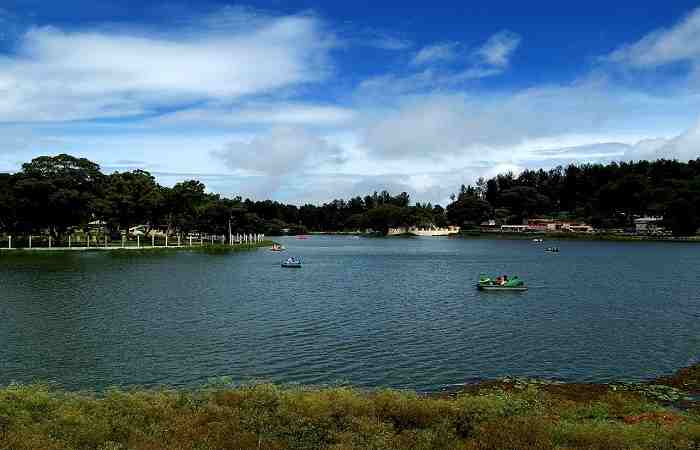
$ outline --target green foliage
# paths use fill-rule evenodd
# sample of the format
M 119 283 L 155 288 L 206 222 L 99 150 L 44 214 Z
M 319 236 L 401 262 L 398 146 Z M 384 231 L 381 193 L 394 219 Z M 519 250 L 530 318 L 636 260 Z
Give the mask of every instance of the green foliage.
M 63 154 L 53 157 L 43 156 L 23 165 L 23 170 L 15 174 L 0 174 L 0 232 L 24 233 L 49 231 L 57 238 L 69 229 L 86 229 L 86 224 L 95 220 L 105 221 L 109 230 L 118 234 L 135 225 L 163 228 L 179 233 L 198 232 L 227 235 L 229 222 L 234 232 L 269 234 L 369 230 L 384 233 L 392 227 L 456 224 L 473 228 L 489 218 L 501 223 L 517 224 L 533 216 L 563 217 L 584 220 L 603 228 L 630 228 L 636 215 L 664 216 L 666 226 L 678 235 L 693 235 L 700 224 L 700 159 L 684 162 L 664 160 L 622 163 L 573 165 L 547 170 L 527 170 L 516 176 L 512 173 L 500 174 L 488 180 L 479 179 L 474 186 L 463 186 L 447 207 L 427 204 L 410 205 L 410 197 L 405 191 L 394 196 L 386 190 L 361 197 L 333 200 L 318 206 L 309 204 L 299 207 L 270 200 L 258 201 L 237 197 L 230 199 L 206 192 L 205 186 L 197 180 L 186 180 L 170 188 L 159 185 L 151 174 L 143 170 L 103 175 L 98 165 L 85 159 Z
M 227 382 L 194 391 L 172 390 L 108 390 L 100 395 L 53 391 L 42 385 L 28 386 L 12 385 L 0 390 L 0 449 L 111 449 L 481 449 L 667 449 L 696 448 L 700 441 L 700 417 L 671 411 L 620 392 L 613 393 L 593 402 L 561 400 L 530 383 L 524 388 L 513 392 L 494 389 L 480 393 L 441 398 L 388 390 L 364 392 L 345 387 L 329 389 L 285 388 L 267 384 L 257 384 L 233 387 Z
M 387 191 L 376 192 L 363 198 L 357 196 L 347 201 L 338 199 L 320 206 L 306 205 L 299 207 L 269 200 L 255 201 L 238 197 L 230 199 L 206 192 L 204 184 L 196 180 L 185 180 L 170 188 L 159 185 L 150 173 L 140 170 L 103 175 L 98 165 L 87 160 L 66 155 L 59 155 L 54 157 L 42 156 L 24 164 L 21 172 L 14 174 L 0 174 L 0 232 L 23 234 L 50 231 L 56 240 L 70 228 L 72 232 L 87 231 L 89 222 L 100 221 L 105 223 L 107 235 L 115 235 L 117 239 L 132 226 L 143 225 L 146 231 L 156 228 L 174 233 L 197 232 L 218 235 L 228 235 L 229 223 L 234 233 L 264 233 L 268 235 L 277 235 L 285 233 L 305 233 L 309 230 L 318 231 L 363 230 L 369 228 L 386 233 L 389 227 L 419 224 L 446 226 L 445 210 L 439 206 L 425 205 L 409 206 L 410 198 L 406 191 L 394 196 Z
M 505 224 L 518 224 L 528 217 L 541 216 L 564 216 L 570 219 L 581 219 L 601 228 L 624 228 L 633 226 L 633 218 L 638 215 L 664 216 L 666 226 L 678 235 L 694 235 L 700 224 L 700 158 L 686 163 L 667 160 L 630 162 L 624 163 L 571 165 L 565 168 L 559 167 L 549 170 L 525 170 L 516 177 L 513 173 L 500 174 L 487 181 L 480 179 L 475 186 L 463 186 L 459 194 L 447 208 L 450 220 L 456 224 L 471 223 L 483 220 L 487 216 Z

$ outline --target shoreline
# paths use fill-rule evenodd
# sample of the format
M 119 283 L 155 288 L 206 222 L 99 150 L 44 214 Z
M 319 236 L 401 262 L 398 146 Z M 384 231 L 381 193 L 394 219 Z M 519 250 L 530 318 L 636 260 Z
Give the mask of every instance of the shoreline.
M 516 232 L 512 233 L 504 232 L 482 232 L 478 231 L 472 232 L 466 232 L 450 235 L 450 238 L 464 239 L 523 240 L 530 240 L 536 238 L 541 238 L 553 240 L 605 241 L 614 242 L 662 242 L 685 243 L 700 243 L 700 236 L 687 236 L 683 237 L 663 236 L 656 237 L 652 236 L 623 235 L 598 233 L 528 233 Z
M 269 247 L 275 242 L 271 240 L 264 240 L 257 243 L 247 244 L 236 244 L 232 245 L 224 244 L 187 245 L 157 246 L 103 246 L 81 247 L 74 246 L 68 247 L 44 247 L 22 248 L 0 248 L 0 256 L 5 255 L 58 254 L 93 252 L 144 254 L 152 253 L 183 252 L 189 251 L 193 252 L 216 253 L 221 253 L 251 250 L 262 248 Z
M 73 392 L 51 389 L 45 385 L 11 385 L 0 389 L 0 448 L 22 449 L 80 449 L 123 450 L 128 448 L 169 449 L 222 448 L 279 450 L 288 448 L 327 449 L 440 449 L 493 450 L 506 448 L 523 450 L 664 449 L 698 448 L 700 444 L 700 407 L 697 399 L 685 400 L 687 394 L 672 384 L 700 393 L 700 365 L 695 365 L 643 386 L 622 383 L 610 384 L 570 384 L 509 377 L 497 381 L 480 383 L 477 388 L 446 394 L 420 394 L 414 391 L 384 389 L 364 390 L 348 387 L 308 387 L 295 385 L 253 384 L 237 385 L 226 379 L 195 389 L 108 389 L 100 393 L 87 391 Z
M 700 236 L 656 236 L 606 233 L 579 233 L 515 232 L 464 231 L 443 236 L 429 236 L 434 237 L 456 239 L 481 239 L 504 240 L 530 240 L 536 238 L 543 238 L 551 240 L 605 241 L 612 242 L 652 242 L 685 243 L 700 243 Z M 315 232 L 307 233 L 316 236 L 355 236 L 369 238 L 421 237 L 410 233 L 405 233 L 398 235 L 381 236 L 374 233 L 366 233 L 354 231 L 340 232 Z M 294 235 L 283 235 L 288 237 Z

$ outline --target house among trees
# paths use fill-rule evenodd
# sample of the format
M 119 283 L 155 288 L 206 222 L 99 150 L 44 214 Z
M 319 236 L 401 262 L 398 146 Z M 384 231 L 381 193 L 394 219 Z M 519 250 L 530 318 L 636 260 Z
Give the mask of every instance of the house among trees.
M 645 216 L 634 219 L 635 232 L 639 234 L 652 234 L 657 233 L 664 232 L 663 222 L 664 218 L 659 216 L 660 217 L 650 216 Z

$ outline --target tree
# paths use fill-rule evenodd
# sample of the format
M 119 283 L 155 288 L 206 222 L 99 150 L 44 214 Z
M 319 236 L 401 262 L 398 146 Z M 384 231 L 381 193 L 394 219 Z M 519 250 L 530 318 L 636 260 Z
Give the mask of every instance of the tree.
M 681 198 L 670 203 L 666 209 L 665 218 L 665 222 L 675 235 L 694 235 L 700 225 L 698 215 L 698 211 L 694 204 L 685 199 Z
M 54 157 L 42 156 L 24 164 L 15 185 L 14 194 L 19 200 L 16 205 L 25 231 L 48 229 L 54 234 L 59 234 L 65 231 L 69 226 L 83 224 L 91 220 L 93 213 L 92 207 L 96 196 L 101 195 L 100 190 L 104 177 L 98 165 L 84 158 L 78 158 L 63 154 Z
M 374 208 L 367 213 L 367 223 L 373 230 L 378 231 L 385 235 L 388 234 L 389 228 L 393 228 L 401 225 L 405 223 L 405 209 L 391 204 L 384 204 L 384 205 Z
M 460 195 L 457 201 L 450 204 L 447 208 L 447 217 L 450 222 L 462 226 L 471 226 L 478 225 L 484 221 L 490 219 L 492 212 L 491 205 L 486 201 L 481 199 L 476 195 L 472 195 L 464 193 Z
M 163 190 L 156 182 L 154 177 L 148 172 L 140 170 L 135 171 L 122 173 L 116 172 L 106 178 L 104 190 L 104 202 L 99 202 L 96 207 L 98 211 L 97 215 L 107 222 L 114 229 L 127 229 L 132 226 L 144 223 L 155 226 L 160 214 L 160 208 L 163 202 Z

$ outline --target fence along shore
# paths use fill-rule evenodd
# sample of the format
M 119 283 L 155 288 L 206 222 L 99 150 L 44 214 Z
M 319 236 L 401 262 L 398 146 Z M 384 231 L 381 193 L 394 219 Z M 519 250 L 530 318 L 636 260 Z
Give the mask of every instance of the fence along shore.
M 25 236 L 13 239 L 12 234 L 0 239 L 0 251 L 51 251 L 68 250 L 72 251 L 91 250 L 138 250 L 199 247 L 219 245 L 238 246 L 262 244 L 266 235 L 258 233 L 236 234 L 228 235 L 190 235 L 183 238 L 181 235 L 165 236 L 153 236 L 147 237 L 138 235 L 134 237 L 122 236 L 121 240 L 113 240 L 105 236 L 101 239 L 96 236 L 81 237 L 74 239 L 72 235 L 65 239 L 57 241 L 50 236 Z

